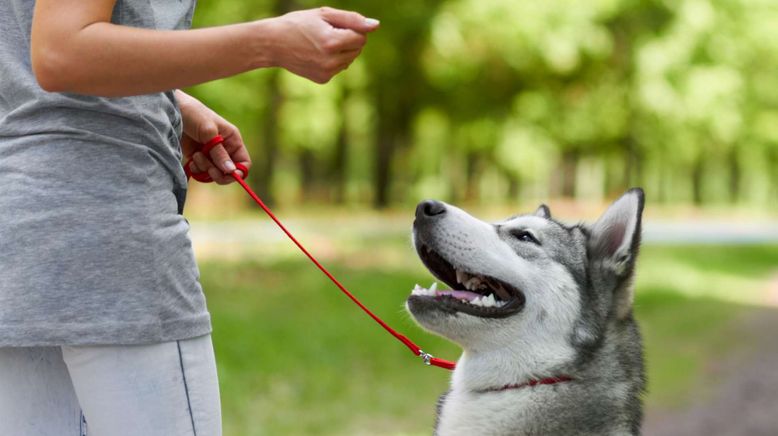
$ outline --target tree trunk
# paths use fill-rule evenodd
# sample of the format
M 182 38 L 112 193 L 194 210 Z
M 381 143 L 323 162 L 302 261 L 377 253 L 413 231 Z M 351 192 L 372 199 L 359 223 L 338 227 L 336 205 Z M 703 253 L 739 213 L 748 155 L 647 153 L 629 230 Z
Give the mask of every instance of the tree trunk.
M 733 146 L 730 151 L 728 164 L 729 164 L 729 195 L 731 203 L 736 203 L 739 199 L 740 183 L 741 171 L 737 147 Z
M 262 127 L 262 134 L 265 140 L 260 142 L 261 159 L 258 159 L 257 171 L 252 172 L 252 177 L 247 181 L 267 205 L 273 205 L 275 201 L 273 182 L 277 158 L 279 153 L 279 140 L 278 136 L 279 114 L 284 99 L 280 89 L 278 69 L 273 69 L 269 74 L 267 85 L 268 93 L 268 102 L 267 109 L 259 123 Z M 274 15 L 282 15 L 298 8 L 296 0 L 278 0 L 274 8 Z
M 656 170 L 658 174 L 658 182 L 656 185 L 657 189 L 656 196 L 655 194 L 657 203 L 664 204 L 668 202 L 667 181 L 668 177 L 670 177 L 670 174 L 674 174 L 674 168 L 670 168 L 668 165 L 664 165 L 660 163 L 657 167 Z M 660 157 L 659 161 L 662 162 L 663 153 L 664 152 L 660 151 Z
M 702 205 L 703 201 L 703 196 L 702 192 L 703 188 L 704 166 L 704 160 L 701 154 L 698 158 L 693 167 L 691 176 L 692 178 L 692 185 L 693 203 L 696 205 Z
M 471 202 L 477 199 L 479 192 L 478 193 L 480 174 L 480 155 L 476 152 L 468 152 L 466 155 L 465 170 L 466 182 L 464 198 L 464 202 Z
M 561 172 L 561 193 L 563 197 L 573 198 L 575 195 L 576 177 L 579 158 L 579 154 L 578 150 L 567 150 L 562 153 Z
M 508 182 L 507 197 L 508 202 L 516 202 L 519 196 L 521 187 L 519 177 L 512 173 L 506 171 L 506 177 Z
M 411 129 L 411 121 L 413 117 L 413 102 L 407 100 L 407 96 L 398 96 L 394 89 L 379 91 L 377 100 L 378 114 L 376 147 L 374 172 L 374 206 L 379 209 L 389 206 L 391 199 L 391 186 L 393 171 L 394 155 L 398 148 L 406 143 Z
M 772 205 L 778 204 L 778 148 L 773 147 L 767 150 L 766 155 L 767 153 L 768 183 L 769 183 L 768 200 Z
M 627 189 L 640 183 L 641 175 L 640 157 L 635 139 L 631 135 L 624 139 L 625 163 L 624 168 L 623 189 Z
M 342 92 L 340 104 L 341 122 L 329 171 L 329 177 L 331 184 L 334 203 L 339 204 L 344 204 L 346 199 L 347 168 L 348 162 L 348 118 L 346 112 L 346 105 L 348 100 L 349 92 L 345 87 Z
M 314 152 L 307 148 L 305 148 L 300 151 L 298 158 L 300 174 L 300 187 L 301 199 L 304 201 L 308 201 L 316 197 L 314 192 L 316 175 L 315 172 L 316 165 Z
M 269 72 L 270 76 L 267 83 L 269 99 L 267 109 L 261 122 L 264 140 L 260 142 L 261 156 L 258 160 L 258 170 L 253 172 L 249 181 L 260 196 L 267 204 L 271 205 L 275 203 L 273 184 L 274 172 L 279 149 L 278 130 L 279 114 L 283 101 L 283 97 L 279 88 L 279 74 L 277 70 Z
M 395 138 L 393 133 L 383 128 L 378 128 L 378 137 L 376 143 L 375 162 L 374 185 L 374 206 L 378 209 L 383 209 L 389 205 L 389 191 L 390 185 L 391 163 L 395 147 Z

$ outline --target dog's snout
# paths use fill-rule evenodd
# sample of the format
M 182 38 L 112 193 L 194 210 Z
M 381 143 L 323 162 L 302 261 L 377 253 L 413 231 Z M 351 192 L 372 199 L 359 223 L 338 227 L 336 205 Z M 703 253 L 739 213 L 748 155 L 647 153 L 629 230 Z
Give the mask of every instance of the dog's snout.
M 426 200 L 419 203 L 416 209 L 416 218 L 424 218 L 442 215 L 445 214 L 446 210 L 445 204 L 439 201 L 433 200 Z

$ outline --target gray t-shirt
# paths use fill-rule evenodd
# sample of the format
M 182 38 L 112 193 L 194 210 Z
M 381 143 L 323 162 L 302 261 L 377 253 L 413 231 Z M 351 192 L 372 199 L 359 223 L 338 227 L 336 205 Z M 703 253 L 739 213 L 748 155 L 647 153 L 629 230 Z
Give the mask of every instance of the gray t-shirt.
M 34 0 L 3 0 L 0 4 L 0 125 L 0 346 L 21 346 L 149 343 L 194 337 L 209 333 L 211 326 L 188 234 L 189 226 L 181 214 L 186 191 L 186 179 L 180 164 L 181 117 L 172 92 L 121 98 L 105 98 L 46 92 L 39 87 L 30 68 L 30 33 Z M 195 0 L 118 0 L 111 21 L 128 26 L 162 29 L 189 28 Z

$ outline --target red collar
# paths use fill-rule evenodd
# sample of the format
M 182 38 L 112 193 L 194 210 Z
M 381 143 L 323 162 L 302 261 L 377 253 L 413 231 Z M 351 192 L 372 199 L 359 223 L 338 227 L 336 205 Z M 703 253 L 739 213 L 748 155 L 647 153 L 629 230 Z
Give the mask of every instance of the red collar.
M 540 380 L 532 379 L 526 382 L 515 384 L 510 384 L 497 388 L 490 388 L 477 391 L 479 393 L 502 392 L 508 390 L 525 388 L 526 387 L 532 387 L 538 385 L 551 385 L 564 382 L 573 381 L 572 377 L 563 374 L 562 376 L 545 378 Z

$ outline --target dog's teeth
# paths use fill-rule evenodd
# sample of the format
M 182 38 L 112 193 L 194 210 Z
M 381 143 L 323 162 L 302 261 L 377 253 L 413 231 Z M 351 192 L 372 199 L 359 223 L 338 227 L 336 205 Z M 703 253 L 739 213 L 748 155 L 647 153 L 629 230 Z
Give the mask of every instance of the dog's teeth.
M 416 284 L 413 290 L 411 295 L 422 296 L 432 296 L 432 297 L 436 296 L 435 287 L 436 289 L 436 283 L 433 283 L 433 284 L 430 289 L 425 288 L 420 286 L 421 285 Z
M 489 294 L 489 296 L 483 298 L 483 305 L 486 307 L 492 307 L 496 306 L 496 301 L 493 294 Z
M 482 281 L 481 277 L 475 277 L 470 280 L 471 285 L 471 289 L 475 290 L 481 287 Z
M 437 282 L 433 282 L 429 288 L 428 291 L 429 291 L 434 294 L 437 289 Z
M 437 293 L 435 291 L 436 286 L 437 288 L 437 283 L 433 283 L 430 289 L 424 288 L 418 285 L 415 286 L 411 292 L 411 295 L 417 295 L 423 297 L 436 297 Z
M 460 283 L 465 284 L 465 283 L 467 279 L 467 274 L 460 270 L 456 269 L 455 268 L 456 280 Z

